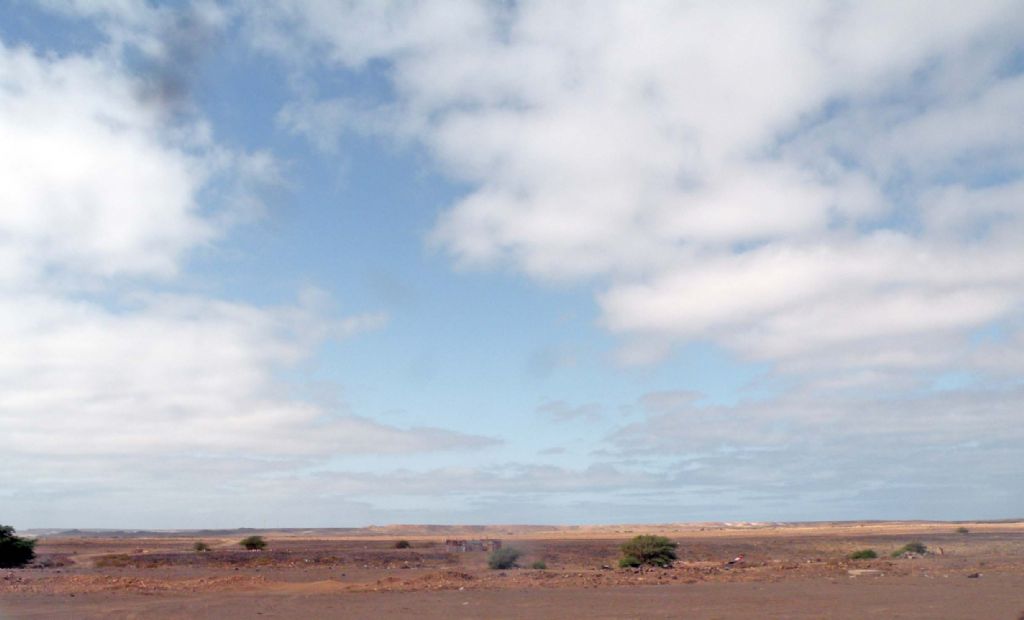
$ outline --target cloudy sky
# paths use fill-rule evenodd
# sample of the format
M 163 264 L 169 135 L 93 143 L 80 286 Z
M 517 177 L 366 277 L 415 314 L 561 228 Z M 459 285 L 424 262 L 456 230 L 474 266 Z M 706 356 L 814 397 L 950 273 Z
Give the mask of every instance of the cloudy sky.
M 1024 516 L 1024 28 L 1024 5 L 1016 1 L 602 2 L 365 2 L 281 0 L 273 3 L 18 0 L 0 5 L 0 518 L 18 527 L 206 527 L 335 526 L 377 523 L 570 523 L 897 518 L 999 518 Z

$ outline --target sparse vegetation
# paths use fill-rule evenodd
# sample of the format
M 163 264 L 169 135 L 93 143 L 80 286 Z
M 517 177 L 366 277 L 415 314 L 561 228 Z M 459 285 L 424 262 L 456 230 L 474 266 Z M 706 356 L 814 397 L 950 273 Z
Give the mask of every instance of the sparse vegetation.
M 0 530 L 0 568 L 16 568 L 26 565 L 34 559 L 35 555 L 34 548 L 37 540 L 16 536 L 14 526 L 1 525 Z
M 492 552 L 488 560 L 488 566 L 492 569 L 508 569 L 516 566 L 516 562 L 521 555 L 520 551 L 514 548 L 508 547 L 503 547 Z
M 394 548 L 399 549 L 407 549 L 412 547 L 411 543 L 406 540 L 400 540 L 394 543 Z
M 957 528 L 956 529 L 956 533 L 963 534 L 968 534 L 970 531 L 967 527 L 961 526 Z
M 548 568 L 545 562 L 541 560 L 539 560 L 532 563 L 531 568 L 540 570 L 544 570 Z
M 267 544 L 263 537 L 256 535 L 252 535 L 243 539 L 239 544 L 248 550 L 261 550 L 266 548 Z
M 927 546 L 920 542 L 915 541 L 906 544 L 892 553 L 892 557 L 898 557 L 904 554 L 909 553 L 923 555 L 927 552 Z
M 637 567 L 645 565 L 664 567 L 670 566 L 677 556 L 675 550 L 678 544 L 665 537 L 652 535 L 640 535 L 621 545 L 620 549 L 622 556 L 619 562 L 619 567 Z
M 198 541 L 193 545 L 193 549 L 197 552 L 206 552 L 210 550 L 210 545 L 202 541 Z
M 868 559 L 874 559 L 878 557 L 877 553 L 872 549 L 863 549 L 854 552 L 849 555 L 849 559 L 853 560 Z
M 94 562 L 95 566 L 101 568 L 121 568 L 137 566 L 138 560 L 127 554 L 108 554 L 96 558 Z

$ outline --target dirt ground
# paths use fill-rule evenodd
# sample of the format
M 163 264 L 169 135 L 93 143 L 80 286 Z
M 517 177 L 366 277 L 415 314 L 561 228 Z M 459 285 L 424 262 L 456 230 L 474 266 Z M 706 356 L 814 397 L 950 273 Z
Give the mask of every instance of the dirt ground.
M 40 535 L 34 566 L 0 572 L 0 618 L 408 618 L 771 618 L 1024 618 L 1024 523 L 843 523 L 784 525 L 734 524 L 546 528 L 517 526 L 468 528 L 399 526 L 344 530 L 311 530 L 145 533 L 111 532 L 65 532 Z M 641 532 L 667 535 L 678 543 L 678 561 L 670 569 L 618 569 L 618 545 Z M 446 538 L 497 538 L 522 551 L 521 567 L 543 560 L 546 569 L 489 570 L 486 552 L 449 552 L 443 543 Z M 263 534 L 269 546 L 261 552 L 244 551 L 237 542 L 249 534 Z M 912 540 L 925 544 L 929 552 L 892 557 L 891 553 Z M 871 548 L 879 554 L 877 559 L 849 560 L 851 552 Z M 210 544 L 210 552 L 193 551 L 197 540 Z M 725 562 L 743 553 L 746 560 L 731 567 Z M 395 549 L 396 540 L 409 540 L 410 549 Z

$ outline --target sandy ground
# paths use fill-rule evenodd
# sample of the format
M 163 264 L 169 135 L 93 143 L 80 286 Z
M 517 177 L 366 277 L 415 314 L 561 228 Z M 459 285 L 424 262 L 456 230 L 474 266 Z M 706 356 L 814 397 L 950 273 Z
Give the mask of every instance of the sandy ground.
M 269 544 L 266 551 L 246 552 L 236 543 L 251 532 L 62 534 L 41 536 L 36 567 L 0 571 L 0 618 L 488 618 L 1003 618 L 1024 619 L 1024 524 L 865 523 L 792 525 L 722 524 L 580 528 L 495 527 L 491 528 L 406 527 L 262 532 Z M 618 544 L 638 533 L 661 533 L 679 542 L 679 559 L 671 569 L 617 569 Z M 486 552 L 448 553 L 442 542 L 448 537 L 471 538 L 494 537 L 523 551 L 521 566 L 543 560 L 546 570 L 523 568 L 498 571 L 486 568 Z M 892 551 L 911 541 L 922 541 L 930 550 L 922 556 L 890 557 Z M 853 550 L 874 548 L 881 557 L 873 560 L 847 560 Z M 202 554 L 191 550 L 198 539 L 214 548 Z M 724 563 L 742 552 L 747 559 L 733 568 Z M 412 549 L 394 549 L 397 539 L 410 540 Z M 961 525 L 970 529 L 966 535 L 955 531 Z

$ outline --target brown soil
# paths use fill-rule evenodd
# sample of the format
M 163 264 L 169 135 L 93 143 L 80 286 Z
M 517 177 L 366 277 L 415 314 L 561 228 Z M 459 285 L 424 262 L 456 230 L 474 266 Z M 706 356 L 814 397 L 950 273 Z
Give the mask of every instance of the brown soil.
M 251 532 L 79 534 L 41 537 L 35 567 L 0 571 L 0 618 L 366 618 L 370 617 L 465 618 L 560 618 L 576 616 L 599 618 L 1018 618 L 1024 610 L 1024 523 L 969 523 L 970 534 L 956 533 L 957 524 L 915 523 L 861 523 L 857 524 L 624 526 L 592 528 L 423 528 L 409 527 L 261 532 L 270 544 L 265 551 L 248 552 L 236 543 Z M 679 559 L 671 569 L 617 569 L 618 544 L 638 533 L 663 533 L 679 543 Z M 448 553 L 442 543 L 445 537 L 495 537 L 523 551 L 520 565 L 543 559 L 548 569 L 489 570 L 484 552 Z M 889 554 L 911 540 L 925 543 L 930 553 L 894 558 Z M 850 552 L 873 547 L 879 559 L 849 561 Z M 211 552 L 194 552 L 191 546 L 199 539 L 211 545 Z M 747 559 L 735 567 L 724 563 L 742 552 Z M 413 542 L 410 549 L 393 548 L 399 538 Z

